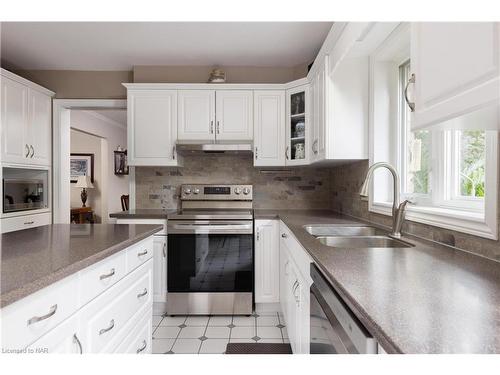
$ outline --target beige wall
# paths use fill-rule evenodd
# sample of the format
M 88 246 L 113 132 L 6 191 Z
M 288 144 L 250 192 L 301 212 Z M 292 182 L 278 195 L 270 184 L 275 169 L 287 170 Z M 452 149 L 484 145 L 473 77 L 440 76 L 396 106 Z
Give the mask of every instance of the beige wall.
M 85 71 L 63 70 L 13 70 L 14 73 L 34 82 L 55 92 L 56 94 L 55 98 L 76 99 L 122 99 L 126 98 L 126 90 L 122 83 L 132 82 L 132 71 Z
M 307 72 L 307 64 L 295 67 L 265 67 L 243 66 L 233 66 L 221 67 L 226 73 L 226 79 L 227 83 L 286 83 L 306 76 Z M 133 78 L 134 82 L 143 83 L 150 83 L 154 82 L 167 83 L 200 83 L 207 82 L 212 66 L 134 66 L 133 73 Z
M 87 206 L 92 208 L 95 214 L 96 223 L 102 223 L 102 193 L 101 189 L 102 183 L 102 154 L 101 150 L 102 146 L 102 139 L 93 135 L 87 134 L 77 130 L 71 129 L 71 153 L 87 153 L 94 154 L 94 189 L 88 189 L 88 199 L 86 205 Z M 71 207 L 81 207 L 82 205 L 80 194 L 81 194 L 81 188 L 77 188 L 72 182 L 71 187 Z

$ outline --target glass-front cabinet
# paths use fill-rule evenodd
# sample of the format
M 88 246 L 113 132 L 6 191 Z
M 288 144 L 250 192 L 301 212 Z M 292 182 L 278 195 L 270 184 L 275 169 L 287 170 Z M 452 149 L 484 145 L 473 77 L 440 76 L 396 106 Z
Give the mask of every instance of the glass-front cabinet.
M 286 154 L 286 165 L 304 165 L 309 163 L 309 144 L 310 140 L 309 117 L 309 85 L 303 85 L 287 91 L 287 116 L 286 135 L 287 139 Z

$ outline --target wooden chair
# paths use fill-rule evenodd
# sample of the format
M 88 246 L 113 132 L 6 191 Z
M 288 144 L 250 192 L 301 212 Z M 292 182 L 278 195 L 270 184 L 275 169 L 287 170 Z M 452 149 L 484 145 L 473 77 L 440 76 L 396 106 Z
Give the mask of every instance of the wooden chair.
M 129 195 L 122 195 L 120 199 L 121 201 L 122 210 L 125 211 L 127 211 L 129 208 Z

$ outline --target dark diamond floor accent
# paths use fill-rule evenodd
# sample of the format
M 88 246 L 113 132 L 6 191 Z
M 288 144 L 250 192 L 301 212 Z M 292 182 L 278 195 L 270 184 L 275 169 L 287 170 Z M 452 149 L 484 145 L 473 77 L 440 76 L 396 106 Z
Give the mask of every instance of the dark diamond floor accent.
M 205 336 L 201 336 L 200 338 L 199 336 L 199 340 L 204 341 L 208 339 L 209 338 Z
M 285 328 L 285 326 L 281 324 L 279 324 L 275 327 L 282 329 L 283 328 Z
M 232 328 L 230 329 L 237 327 L 233 324 L 231 324 L 227 325 L 228 328 Z
M 256 342 L 262 339 L 258 336 L 254 336 L 253 338 L 252 336 L 252 340 L 256 341 Z
M 179 325 L 178 327 L 182 329 L 188 327 L 184 324 Z

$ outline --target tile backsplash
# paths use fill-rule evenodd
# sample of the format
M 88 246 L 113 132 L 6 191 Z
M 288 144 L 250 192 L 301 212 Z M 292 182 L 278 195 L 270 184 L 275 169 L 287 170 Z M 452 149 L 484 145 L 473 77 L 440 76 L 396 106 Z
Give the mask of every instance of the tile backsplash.
M 331 169 L 332 209 L 352 216 L 387 226 L 392 226 L 392 217 L 369 212 L 368 207 L 368 202 L 361 200 L 359 194 L 360 188 L 365 178 L 368 167 L 368 161 L 365 160 L 347 165 L 339 166 Z M 494 241 L 455 231 L 428 225 L 418 223 L 407 220 L 404 225 L 403 231 L 420 237 L 432 240 L 452 246 L 499 261 L 500 261 L 500 241 Z M 500 219 L 499 221 L 499 231 L 500 229 Z
M 296 167 L 288 169 L 265 171 L 253 167 L 253 159 L 251 155 L 241 155 L 201 154 L 184 157 L 184 164 L 183 168 L 169 167 L 136 167 L 136 208 L 161 208 L 174 209 L 179 207 L 180 185 L 201 183 L 210 184 L 252 184 L 254 189 L 254 208 L 289 209 L 325 208 L 332 205 L 330 185 L 330 170 L 326 168 Z

